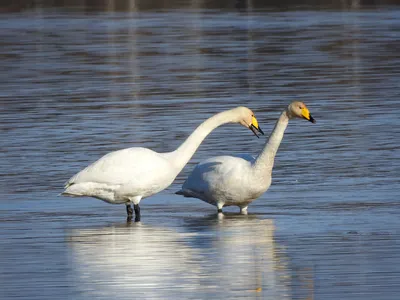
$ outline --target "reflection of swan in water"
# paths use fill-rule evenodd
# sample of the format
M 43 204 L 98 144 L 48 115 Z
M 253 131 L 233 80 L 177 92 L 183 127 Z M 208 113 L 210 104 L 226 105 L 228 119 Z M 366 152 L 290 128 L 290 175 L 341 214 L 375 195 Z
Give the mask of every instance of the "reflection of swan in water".
M 107 299 L 122 298 L 126 297 L 130 299 L 138 298 L 143 299 L 176 298 L 185 291 L 189 292 L 192 287 L 196 285 L 197 277 L 195 264 L 193 264 L 195 253 L 191 248 L 184 244 L 185 234 L 176 232 L 172 230 L 159 227 L 152 227 L 138 223 L 127 223 L 127 224 L 108 227 L 77 230 L 73 230 L 70 235 L 69 240 L 72 246 L 72 263 L 77 272 L 76 276 L 81 292 L 91 297 L 103 297 Z
M 126 297 L 153 299 L 251 297 L 284 299 L 288 297 L 286 266 L 278 254 L 273 237 L 274 227 L 272 220 L 261 220 L 251 216 L 234 216 L 226 215 L 219 219 L 214 216 L 207 218 L 188 218 L 182 228 L 180 223 L 179 231 L 174 231 L 172 223 L 170 228 L 158 227 L 134 223 L 130 225 L 78 230 L 71 231 L 70 240 L 73 253 L 71 260 L 81 292 L 90 296 L 101 296 L 108 299 Z
M 217 214 L 209 217 L 199 226 L 197 220 L 191 220 L 188 225 L 202 231 L 204 224 L 213 233 L 208 246 L 214 253 L 210 263 L 204 265 L 201 271 L 209 275 L 205 278 L 205 282 L 214 282 L 222 296 L 231 296 L 248 297 L 253 293 L 262 299 L 288 299 L 287 272 L 284 257 L 274 240 L 274 224 L 272 219 L 258 219 L 255 215 Z M 204 260 L 209 259 L 209 252 L 203 252 Z

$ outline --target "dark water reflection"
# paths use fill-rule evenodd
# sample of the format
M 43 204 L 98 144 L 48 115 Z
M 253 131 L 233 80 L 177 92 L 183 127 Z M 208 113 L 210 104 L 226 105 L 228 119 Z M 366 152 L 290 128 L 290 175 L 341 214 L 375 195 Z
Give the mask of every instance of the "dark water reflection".
M 76 13 L 54 13 L 42 10 L 2 16 L 0 20 L 0 103 L 0 192 L 0 298 L 54 299 L 131 298 L 136 296 L 151 298 L 226 298 L 243 297 L 278 299 L 397 299 L 400 291 L 399 237 L 400 153 L 399 108 L 400 24 L 399 9 L 356 11 L 227 12 L 182 10 L 157 12 L 80 14 Z M 304 99 L 318 123 L 314 125 L 300 121 L 291 121 L 277 157 L 272 188 L 249 207 L 249 216 L 227 215 L 222 221 L 212 214 L 215 208 L 198 201 L 172 195 L 196 162 L 212 155 L 249 153 L 258 154 L 265 139 L 257 139 L 237 125 L 224 126 L 211 134 L 171 187 L 155 197 L 143 200 L 143 224 L 124 224 L 124 207 L 108 205 L 91 199 L 73 199 L 57 197 L 65 180 L 81 168 L 109 151 L 139 145 L 159 151 L 173 151 L 203 119 L 218 111 L 244 104 L 254 110 L 265 132 L 269 132 L 282 109 L 293 99 Z

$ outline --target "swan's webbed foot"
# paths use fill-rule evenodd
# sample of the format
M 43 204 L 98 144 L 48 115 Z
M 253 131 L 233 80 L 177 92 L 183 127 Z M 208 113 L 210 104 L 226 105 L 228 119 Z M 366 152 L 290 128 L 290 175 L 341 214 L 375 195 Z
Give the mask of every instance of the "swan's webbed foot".
M 140 222 L 141 217 L 140 213 L 140 209 L 139 204 L 134 204 L 135 218 L 135 222 Z

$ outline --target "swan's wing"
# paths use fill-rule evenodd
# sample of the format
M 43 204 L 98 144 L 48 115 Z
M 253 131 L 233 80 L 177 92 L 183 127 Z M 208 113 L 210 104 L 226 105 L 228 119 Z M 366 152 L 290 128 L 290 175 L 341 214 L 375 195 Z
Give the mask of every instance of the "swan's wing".
M 212 194 L 217 190 L 222 190 L 226 187 L 227 189 L 231 185 L 237 184 L 248 171 L 255 158 L 250 155 L 241 155 L 236 157 L 232 156 L 221 156 L 208 159 L 199 163 L 194 169 L 183 184 L 182 189 L 179 193 L 188 196 L 191 194 L 208 195 Z
M 169 162 L 160 154 L 149 149 L 136 147 L 134 148 L 129 148 L 116 151 L 107 154 L 72 177 L 66 184 L 66 188 L 72 184 L 88 182 L 104 183 L 114 185 L 122 185 L 132 181 L 133 180 L 142 180 L 143 178 L 156 177 L 160 171 L 165 172 L 172 169 Z

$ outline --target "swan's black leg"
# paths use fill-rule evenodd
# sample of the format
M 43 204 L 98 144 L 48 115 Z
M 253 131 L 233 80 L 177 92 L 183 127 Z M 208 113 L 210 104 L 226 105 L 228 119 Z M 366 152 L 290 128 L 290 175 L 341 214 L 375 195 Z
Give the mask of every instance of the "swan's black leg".
M 222 208 L 219 208 L 218 211 L 218 213 L 222 213 Z
M 135 222 L 140 222 L 141 215 L 140 214 L 140 209 L 139 204 L 134 204 L 135 218 Z
M 126 206 L 127 216 L 127 220 L 128 222 L 132 220 L 133 214 L 133 210 L 130 204 L 127 204 Z

